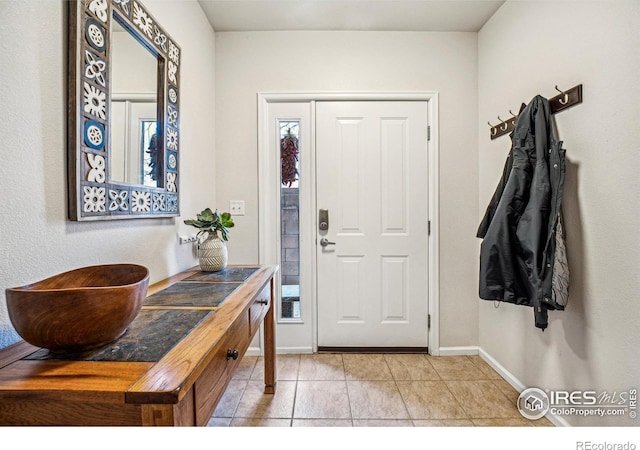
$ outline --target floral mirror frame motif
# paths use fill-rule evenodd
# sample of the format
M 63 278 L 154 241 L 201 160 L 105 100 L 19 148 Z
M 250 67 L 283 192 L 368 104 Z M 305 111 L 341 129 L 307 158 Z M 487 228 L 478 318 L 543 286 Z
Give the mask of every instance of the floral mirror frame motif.
M 69 220 L 82 221 L 113 219 L 174 217 L 179 215 L 179 195 L 178 188 L 180 48 L 138 0 L 74 0 L 68 2 L 69 32 L 68 174 Z M 112 181 L 110 175 L 111 137 L 110 109 L 111 99 L 110 78 L 111 44 L 111 26 L 116 13 L 127 30 L 153 54 L 157 55 L 158 65 L 158 129 L 161 143 L 158 162 L 162 167 L 163 179 L 158 188 Z

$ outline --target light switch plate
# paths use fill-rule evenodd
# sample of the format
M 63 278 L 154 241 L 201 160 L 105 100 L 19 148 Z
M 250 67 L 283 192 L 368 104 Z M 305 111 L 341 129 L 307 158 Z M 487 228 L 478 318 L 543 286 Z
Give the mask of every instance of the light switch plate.
M 229 211 L 232 216 L 241 216 L 245 215 L 245 204 L 244 200 L 230 200 L 230 211 Z

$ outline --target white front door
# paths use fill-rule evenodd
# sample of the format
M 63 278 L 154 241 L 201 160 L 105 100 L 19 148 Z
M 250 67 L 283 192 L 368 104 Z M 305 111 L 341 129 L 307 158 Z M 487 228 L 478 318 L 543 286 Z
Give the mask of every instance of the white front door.
M 317 217 L 317 275 L 318 347 L 428 347 L 428 167 L 427 142 L 428 106 L 426 101 L 328 101 L 316 103 L 316 207 L 328 212 L 328 229 L 321 231 L 321 217 Z M 326 239 L 329 243 L 323 246 L 321 239 Z

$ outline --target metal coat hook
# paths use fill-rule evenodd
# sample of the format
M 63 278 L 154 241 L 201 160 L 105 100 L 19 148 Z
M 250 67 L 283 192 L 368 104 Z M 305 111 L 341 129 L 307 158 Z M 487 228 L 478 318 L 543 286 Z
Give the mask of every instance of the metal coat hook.
M 498 116 L 498 119 L 503 123 L 501 124 L 504 125 L 499 128 L 503 131 L 505 131 L 507 130 L 509 125 Z
M 490 127 L 491 131 L 491 135 L 494 136 L 498 133 L 497 127 L 493 126 L 489 121 L 487 122 Z
M 555 89 L 559 92 L 564 95 L 564 99 L 560 99 L 558 100 L 560 104 L 565 105 L 568 103 L 569 99 L 569 98 L 568 94 L 563 91 L 559 89 L 557 85 L 555 85 Z

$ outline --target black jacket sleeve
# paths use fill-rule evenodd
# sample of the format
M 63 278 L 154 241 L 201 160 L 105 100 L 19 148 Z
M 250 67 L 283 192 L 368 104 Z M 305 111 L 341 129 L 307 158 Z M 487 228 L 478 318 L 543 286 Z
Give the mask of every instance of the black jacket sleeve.
M 501 198 L 512 168 L 513 162 L 513 148 L 512 146 L 505 163 L 502 176 L 495 191 L 477 231 L 477 238 L 484 238 L 491 222 L 495 214 L 496 210 Z

